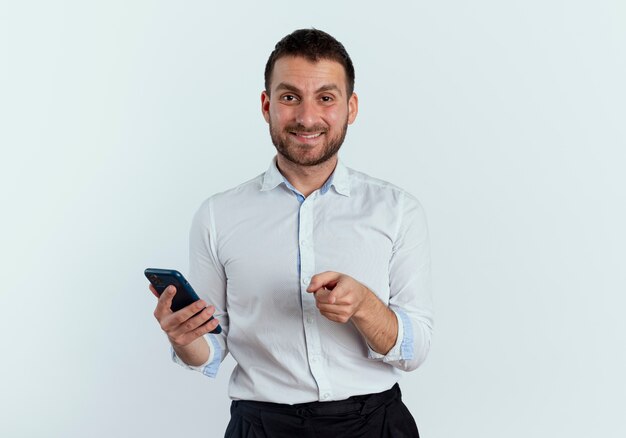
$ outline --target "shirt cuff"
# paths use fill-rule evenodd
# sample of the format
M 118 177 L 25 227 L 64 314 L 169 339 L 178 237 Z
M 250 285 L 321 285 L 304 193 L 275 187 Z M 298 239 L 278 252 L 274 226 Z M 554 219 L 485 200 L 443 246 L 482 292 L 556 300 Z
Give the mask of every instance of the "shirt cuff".
M 207 360 L 204 364 L 197 366 L 188 365 L 177 355 L 172 347 L 170 347 L 173 361 L 185 368 L 199 372 L 209 377 L 214 378 L 216 377 L 221 361 L 221 348 L 217 339 L 213 336 L 207 333 L 204 337 L 208 344 L 209 348 L 209 356 Z
M 394 362 L 402 360 L 409 360 L 413 358 L 413 338 L 411 321 L 405 313 L 399 310 L 392 310 L 396 316 L 398 325 L 398 330 L 396 343 L 386 355 L 381 354 L 375 351 L 368 345 L 368 358 L 385 362 Z

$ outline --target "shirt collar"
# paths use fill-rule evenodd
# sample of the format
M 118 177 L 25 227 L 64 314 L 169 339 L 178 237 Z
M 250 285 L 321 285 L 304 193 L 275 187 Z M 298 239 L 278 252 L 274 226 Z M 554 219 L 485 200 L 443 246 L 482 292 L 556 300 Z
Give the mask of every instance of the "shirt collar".
M 347 167 L 339 160 L 333 173 L 320 189 L 320 193 L 323 195 L 333 186 L 338 193 L 345 196 L 350 196 L 350 175 Z M 275 188 L 282 183 L 285 183 L 289 188 L 291 186 L 284 176 L 279 171 L 276 164 L 276 156 L 272 160 L 268 169 L 263 176 L 261 191 L 267 191 Z
M 261 191 L 267 191 L 273 189 L 285 181 L 284 177 L 282 175 L 279 171 L 276 164 L 276 157 L 274 157 L 271 162 L 268 170 L 264 173 Z
M 349 197 L 350 195 L 350 174 L 348 168 L 339 160 L 335 169 L 329 180 L 339 194 Z

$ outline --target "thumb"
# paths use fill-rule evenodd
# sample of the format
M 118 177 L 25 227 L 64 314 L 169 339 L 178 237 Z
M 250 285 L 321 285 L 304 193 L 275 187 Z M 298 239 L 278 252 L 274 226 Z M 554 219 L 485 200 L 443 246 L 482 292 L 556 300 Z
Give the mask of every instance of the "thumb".
M 159 299 L 159 300 L 163 305 L 165 307 L 169 309 L 171 307 L 173 300 L 174 296 L 176 293 L 176 289 L 173 285 L 169 285 L 164 291 L 161 295 Z
M 329 271 L 325 271 L 327 272 L 320 273 L 313 276 L 309 285 L 306 292 L 315 292 L 324 287 L 331 290 L 335 287 L 341 275 L 340 273 Z
M 336 301 L 336 293 L 332 290 L 326 288 L 322 288 L 315 292 L 315 297 L 317 301 L 321 303 L 334 304 Z
M 159 297 L 155 311 L 155 315 L 159 320 L 163 317 L 172 313 L 171 308 L 173 298 L 176 292 L 176 288 L 173 286 L 168 286 Z

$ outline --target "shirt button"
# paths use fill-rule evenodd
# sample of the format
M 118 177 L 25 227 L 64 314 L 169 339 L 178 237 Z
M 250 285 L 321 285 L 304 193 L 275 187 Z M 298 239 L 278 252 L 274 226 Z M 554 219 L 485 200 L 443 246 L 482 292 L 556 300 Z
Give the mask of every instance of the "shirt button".
M 302 278 L 302 284 L 306 286 L 308 286 L 310 284 L 311 278 L 309 277 L 306 277 Z
M 313 357 L 312 359 L 311 357 L 311 362 L 316 363 L 318 361 L 317 357 Z
M 308 316 L 306 319 L 307 323 L 312 324 L 314 320 L 312 316 Z
M 330 398 L 330 394 L 329 393 L 325 393 L 322 395 L 322 399 L 326 400 L 326 399 Z

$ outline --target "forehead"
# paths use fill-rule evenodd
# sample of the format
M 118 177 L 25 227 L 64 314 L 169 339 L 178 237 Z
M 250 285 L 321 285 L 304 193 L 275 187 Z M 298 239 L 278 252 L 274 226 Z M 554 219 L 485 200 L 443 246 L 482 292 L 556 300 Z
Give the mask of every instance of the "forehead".
M 343 66 L 338 62 L 333 60 L 321 59 L 315 62 L 302 57 L 289 57 L 280 57 L 275 63 L 272 74 L 270 87 L 272 91 L 281 83 L 286 83 L 296 87 L 304 91 L 315 90 L 325 86 L 334 85 L 345 95 L 346 93 L 346 75 Z

